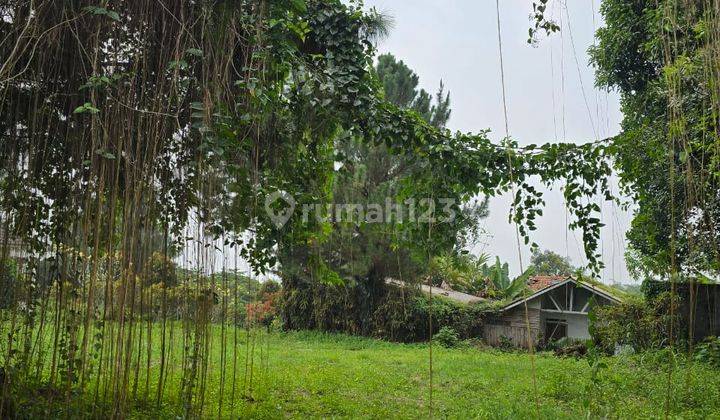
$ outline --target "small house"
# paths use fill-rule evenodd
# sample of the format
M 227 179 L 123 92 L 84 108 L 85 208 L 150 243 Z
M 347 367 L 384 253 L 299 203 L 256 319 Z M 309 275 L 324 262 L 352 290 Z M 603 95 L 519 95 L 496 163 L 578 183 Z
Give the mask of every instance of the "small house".
M 491 345 L 511 344 L 520 347 L 528 347 L 528 330 L 534 345 L 543 342 L 555 341 L 565 337 L 579 339 L 590 339 L 588 315 L 592 305 L 606 305 L 620 303 L 619 299 L 599 287 L 584 281 L 576 281 L 572 276 L 536 276 L 531 278 L 528 285 L 532 292 L 529 296 L 518 299 L 508 304 L 486 320 L 484 328 L 484 336 L 487 343 Z

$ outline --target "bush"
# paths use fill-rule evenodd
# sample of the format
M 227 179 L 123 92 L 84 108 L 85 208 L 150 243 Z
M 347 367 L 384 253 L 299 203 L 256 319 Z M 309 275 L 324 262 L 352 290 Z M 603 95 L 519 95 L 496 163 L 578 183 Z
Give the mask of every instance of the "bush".
M 720 337 L 709 337 L 696 346 L 695 360 L 702 362 L 707 363 L 715 367 L 720 367 Z
M 499 343 L 498 348 L 503 351 L 513 351 L 517 350 L 517 348 L 511 338 L 504 335 L 499 336 Z
M 614 352 L 617 345 L 630 345 L 637 352 L 664 347 L 668 343 L 670 319 L 669 310 L 671 300 L 669 293 L 662 293 L 646 301 L 638 299 L 631 299 L 616 305 L 596 306 L 590 314 L 590 333 L 596 346 L 601 350 L 610 354 Z M 675 335 L 680 336 L 676 318 Z
M 449 327 L 462 339 L 481 337 L 485 308 L 476 304 L 464 305 L 439 296 L 433 296 L 432 302 L 428 295 L 414 290 L 401 290 L 395 287 L 391 287 L 381 305 L 377 309 L 373 318 L 377 329 L 378 336 L 396 341 L 411 342 L 427 341 L 431 335 L 435 335 L 444 327 Z M 432 332 L 429 328 L 432 314 Z M 401 294 L 406 295 L 402 299 Z
M 481 337 L 483 320 L 486 309 L 478 305 L 464 305 L 439 296 L 433 296 L 431 304 L 430 297 L 416 289 L 389 286 L 379 279 L 365 279 L 337 286 L 289 279 L 283 279 L 284 301 L 281 309 L 284 327 L 293 330 L 316 330 L 368 336 L 402 342 L 419 342 L 426 341 L 444 326 L 452 328 L 461 340 L 476 337 Z M 430 331 L 430 317 L 432 313 L 432 331 Z
M 261 283 L 260 287 L 257 293 L 257 299 L 262 300 L 266 299 L 266 297 L 270 295 L 281 291 L 282 287 L 277 281 L 271 280 L 266 280 L 265 282 Z
M 264 325 L 270 332 L 271 326 L 279 313 L 282 297 L 282 291 L 279 290 L 274 292 L 269 292 L 262 295 L 262 300 L 246 304 L 247 321 L 254 325 Z
M 453 328 L 447 326 L 443 326 L 433 337 L 433 341 L 434 340 L 444 347 L 448 348 L 452 348 L 457 346 L 460 340 L 457 334 Z

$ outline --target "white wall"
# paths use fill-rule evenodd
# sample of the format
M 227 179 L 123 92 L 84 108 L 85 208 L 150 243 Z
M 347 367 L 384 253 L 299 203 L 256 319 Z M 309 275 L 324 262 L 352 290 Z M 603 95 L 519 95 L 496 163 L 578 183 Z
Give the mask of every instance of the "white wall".
M 559 313 L 541 312 L 541 329 L 544 334 L 545 330 L 545 322 L 547 318 L 565 320 L 568 326 L 567 331 L 568 337 L 579 339 L 587 339 L 591 338 L 589 332 L 589 321 L 587 315 L 579 314 Z
M 591 338 L 589 332 L 589 321 L 587 315 L 575 314 L 563 314 L 563 318 L 567 319 L 568 325 L 568 337 L 573 338 L 583 339 L 587 339 Z

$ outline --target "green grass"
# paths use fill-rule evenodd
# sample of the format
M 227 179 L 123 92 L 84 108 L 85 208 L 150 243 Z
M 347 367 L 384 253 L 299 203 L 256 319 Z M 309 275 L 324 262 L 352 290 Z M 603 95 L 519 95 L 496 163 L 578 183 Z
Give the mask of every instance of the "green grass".
M 245 335 L 243 330 L 238 351 L 237 390 L 234 402 L 229 401 L 232 359 L 228 360 L 222 418 L 258 418 L 305 417 L 427 418 L 429 414 L 429 354 L 427 345 L 391 343 L 363 338 L 310 332 L 258 334 L 251 399 L 241 396 L 245 365 Z M 560 358 L 540 353 L 535 358 L 540 418 L 610 417 L 615 418 L 658 418 L 664 415 L 667 384 L 667 355 L 659 353 L 604 359 L 608 367 L 599 371 L 596 381 L 592 381 L 591 368 L 585 359 Z M 536 414 L 530 356 L 523 353 L 509 353 L 472 347 L 446 349 L 435 346 L 433 350 L 433 412 L 435 417 L 460 418 L 531 418 Z M 680 362 L 672 378 L 671 418 L 720 418 L 720 376 L 718 371 L 697 363 L 687 366 Z M 180 397 L 180 377 L 179 356 L 182 346 L 176 342 L 172 374 L 161 407 L 157 408 L 153 399 L 147 403 L 137 402 L 131 408 L 130 418 L 176 418 L 184 413 Z M 51 403 L 42 401 L 43 393 L 25 399 L 22 412 L 29 417 L 87 416 L 89 397 L 78 395 L 69 406 L 61 396 Z M 203 417 L 217 417 L 220 382 L 220 337 L 218 328 L 213 337 Z M 151 376 L 149 395 L 154 397 L 156 377 Z M 139 401 L 143 395 L 144 375 L 141 370 Z M 156 375 L 159 363 L 153 360 L 152 375 Z

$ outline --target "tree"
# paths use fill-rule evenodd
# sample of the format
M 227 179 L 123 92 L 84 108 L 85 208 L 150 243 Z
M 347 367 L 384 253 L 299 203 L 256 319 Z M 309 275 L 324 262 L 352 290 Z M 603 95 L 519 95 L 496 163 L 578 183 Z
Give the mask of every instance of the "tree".
M 720 187 L 720 141 L 718 122 L 720 107 L 716 88 L 720 81 L 716 66 L 720 59 L 719 45 L 720 19 L 718 6 L 702 1 L 680 2 L 676 0 L 642 1 L 604 0 L 600 9 L 607 25 L 597 31 L 598 45 L 590 49 L 591 58 L 596 68 L 596 84 L 620 92 L 623 115 L 622 132 L 612 140 L 611 148 L 622 184 L 637 206 L 628 237 L 634 267 L 653 276 L 668 277 L 673 271 L 686 274 L 707 270 L 720 270 Z
M 445 92 L 442 80 L 440 82 L 440 86 L 436 94 L 434 104 L 430 94 L 423 89 L 418 90 L 419 76 L 401 60 L 397 61 L 392 54 L 387 53 L 379 56 L 376 68 L 376 73 L 382 84 L 385 95 L 385 99 L 401 108 L 406 108 L 416 111 L 422 118 L 433 126 L 439 128 L 444 128 L 451 116 L 450 99 L 450 94 Z
M 502 263 L 497 256 L 493 264 L 488 264 L 488 257 L 483 254 L 479 256 L 463 253 L 455 255 L 449 254 L 438 256 L 432 259 L 429 270 L 431 282 L 435 286 L 441 286 L 445 284 L 454 290 L 478 296 L 494 299 L 512 299 L 524 293 L 527 289 L 528 281 L 531 276 L 535 274 L 535 270 L 532 266 L 519 276 L 511 280 L 509 274 L 509 263 Z
M 531 267 L 527 269 L 519 276 L 513 279 L 509 278 L 509 266 L 507 262 L 502 264 L 497 256 L 494 264 L 489 266 L 485 263 L 480 267 L 480 271 L 485 279 L 486 289 L 486 295 L 497 298 L 506 299 L 513 299 L 526 291 L 529 278 L 535 273 L 535 269 Z
M 477 256 L 467 253 L 449 253 L 434 257 L 429 264 L 430 281 L 433 286 L 443 287 L 445 285 L 454 290 L 478 296 L 485 296 L 488 288 L 489 276 L 486 270 L 487 266 L 488 256 L 484 254 Z
M 548 275 L 569 276 L 579 270 L 573 266 L 567 257 L 564 257 L 550 250 L 541 251 L 537 249 L 535 249 L 532 254 L 530 267 L 532 267 L 537 275 Z
M 425 247 L 427 239 L 426 224 L 413 232 L 402 223 L 359 223 L 356 219 L 350 223 L 336 222 L 329 225 L 329 238 L 319 252 L 328 257 L 328 268 L 344 279 L 366 278 L 370 273 L 383 278 L 387 275 L 415 277 L 425 271 L 429 260 L 433 256 L 459 249 L 477 233 L 479 219 L 487 216 L 487 199 L 465 203 L 466 197 L 448 192 L 442 196 L 454 199 L 457 216 L 455 220 L 436 225 L 430 239 L 438 245 L 429 257 Z M 332 202 L 337 205 L 351 204 L 366 207 L 379 203 L 384 206 L 387 200 L 397 203 L 404 203 L 408 200 L 420 201 L 432 196 L 434 191 L 443 191 L 443 179 L 435 172 L 427 160 L 391 151 L 385 144 L 368 144 L 348 133 L 341 135 L 336 147 L 344 158 L 343 166 L 336 174 L 332 188 Z M 434 103 L 426 91 L 418 88 L 419 76 L 391 54 L 380 55 L 375 71 L 383 87 L 385 99 L 399 107 L 412 110 L 436 128 L 442 128 L 447 122 L 451 113 L 450 96 L 441 84 Z M 293 263 L 286 263 L 284 268 L 292 270 Z M 421 235 L 424 241 L 417 241 Z
M 356 299 L 358 304 L 344 310 L 359 313 L 367 312 L 380 305 L 386 276 L 416 281 L 427 275 L 429 262 L 438 254 L 455 253 L 477 233 L 479 219 L 487 216 L 487 199 L 469 203 L 463 195 L 454 194 L 445 187 L 446 178 L 438 176 L 427 159 L 395 152 L 384 143 L 367 143 L 349 133 L 343 133 L 337 142 L 337 150 L 343 158 L 343 167 L 337 171 L 332 188 L 332 203 L 338 206 L 348 204 L 357 205 L 364 209 L 377 204 L 385 206 L 386 200 L 403 204 L 410 200 L 420 201 L 436 194 L 454 199 L 457 216 L 454 220 L 434 225 L 429 238 L 427 224 L 405 223 L 395 220 L 390 223 L 366 223 L 360 220 L 335 220 L 326 224 L 324 243 L 292 248 L 293 255 L 284 254 L 281 258 L 282 270 L 286 279 L 286 289 L 293 290 L 314 287 L 312 279 L 346 285 L 348 291 L 328 291 L 322 302 L 315 302 L 305 310 L 310 310 L 346 293 L 365 297 Z M 441 84 L 434 101 L 426 91 L 418 88 L 419 76 L 390 53 L 379 56 L 375 73 L 383 88 L 384 99 L 399 107 L 410 110 L 437 129 L 443 128 L 450 116 L 450 96 Z M 321 257 L 322 269 L 317 272 L 303 272 L 307 259 Z M 294 306 L 291 298 L 287 311 L 288 317 L 302 318 Z M 427 242 L 431 242 L 436 246 L 428 250 Z M 305 279 L 299 282 L 287 278 Z
M 369 312 L 383 304 L 384 279 L 390 277 L 416 282 L 431 274 L 433 262 L 438 263 L 438 255 L 451 256 L 446 260 L 460 265 L 459 250 L 478 234 L 479 220 L 487 215 L 488 199 L 470 201 L 467 194 L 460 194 L 447 188 L 447 178 L 440 176 L 428 159 L 395 152 L 384 143 L 367 143 L 348 133 L 343 133 L 337 142 L 338 153 L 343 156 L 343 167 L 337 171 L 332 188 L 332 203 L 338 206 L 350 203 L 366 209 L 371 205 L 379 204 L 385 206 L 386 200 L 403 204 L 412 199 L 420 207 L 421 201 L 432 197 L 453 199 L 456 217 L 452 220 L 436 224 L 429 230 L 428 224 L 394 220 L 390 223 L 366 223 L 358 220 L 332 221 L 326 225 L 326 238 L 323 244 L 292 248 L 292 255 L 280 259 L 285 278 L 294 277 L 283 284 L 292 296 L 298 296 L 304 289 L 317 287 L 312 280 L 345 285 L 345 290 L 327 291 L 320 302 L 313 297 L 313 303 L 289 301 L 286 311 L 287 317 L 308 319 L 302 311 L 316 311 L 320 307 L 326 307 L 328 302 L 348 294 L 356 304 L 342 309 L 351 316 Z M 427 123 L 441 130 L 450 118 L 450 96 L 441 84 L 434 100 L 424 89 L 418 89 L 419 76 L 390 53 L 379 56 L 375 72 L 383 88 L 384 99 L 397 106 L 414 112 Z M 317 272 L 303 272 L 308 256 L 322 257 L 322 269 Z M 362 329 L 368 332 L 367 323 Z

